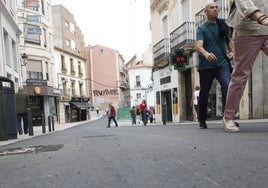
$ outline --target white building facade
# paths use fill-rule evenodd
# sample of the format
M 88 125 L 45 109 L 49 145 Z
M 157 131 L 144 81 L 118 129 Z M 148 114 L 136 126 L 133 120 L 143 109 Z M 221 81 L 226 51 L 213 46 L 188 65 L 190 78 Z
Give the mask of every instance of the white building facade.
M 1 0 L 0 3 L 0 50 L 0 76 L 6 77 L 14 82 L 16 90 L 20 82 L 20 61 L 18 47 L 19 36 L 21 35 L 21 31 L 17 25 L 16 22 L 17 21 L 15 13 L 16 13 L 17 9 L 15 1 L 11 0 L 4 0 L 6 1 Z
M 29 96 L 33 119 L 33 125 L 36 126 L 42 125 L 43 123 L 48 124 L 48 117 L 53 116 L 56 121 L 58 120 L 58 98 L 60 95 L 60 91 L 57 87 L 57 81 L 53 75 L 55 75 L 53 51 L 53 36 L 51 4 L 50 0 L 17 0 L 17 4 L 18 8 L 17 12 L 18 24 L 20 29 L 23 33 L 20 38 L 20 43 L 19 47 L 20 57 L 24 59 L 21 65 L 21 85 L 23 85 Z
M 152 57 L 151 48 L 145 52 L 141 55 L 137 55 L 132 58 L 133 59 L 129 61 L 126 66 L 128 70 L 128 80 L 129 84 L 130 100 L 130 107 L 134 107 L 138 108 L 141 103 L 143 99 L 145 99 L 147 104 L 147 107 L 155 111 L 155 101 L 154 84 L 152 80 Z
M 87 120 L 89 119 L 89 112 L 90 104 L 88 103 L 89 99 L 87 92 L 87 83 L 88 81 L 86 75 L 86 60 L 83 56 L 84 46 L 84 38 L 82 33 L 80 29 L 76 24 L 74 19 L 74 15 L 62 5 L 53 5 L 52 8 L 54 49 L 54 64 L 55 62 L 54 70 L 58 73 L 54 75 L 57 82 L 57 88 L 61 91 L 61 95 L 59 99 L 59 123 L 64 123 L 80 121 Z

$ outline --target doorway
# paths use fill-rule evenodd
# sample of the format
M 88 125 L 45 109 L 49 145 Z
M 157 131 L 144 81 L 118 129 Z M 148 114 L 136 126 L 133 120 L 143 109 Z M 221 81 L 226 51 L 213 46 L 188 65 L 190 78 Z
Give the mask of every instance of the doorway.
M 161 94 L 161 103 L 162 109 L 161 107 L 162 111 L 162 117 L 163 123 L 166 119 L 166 122 L 172 122 L 172 103 L 171 94 L 171 90 L 167 90 L 169 91 L 162 91 Z
M 46 120 L 43 120 L 44 117 L 43 98 L 42 96 L 31 96 L 29 97 L 30 99 L 30 106 L 32 113 L 32 118 L 33 126 L 42 126 L 42 122 Z
M 193 90 L 192 92 L 192 83 L 191 74 L 191 70 L 187 70 L 186 72 L 185 70 L 185 93 L 186 105 L 185 103 L 186 107 L 186 120 L 193 121 L 193 111 L 191 106 L 192 94 Z

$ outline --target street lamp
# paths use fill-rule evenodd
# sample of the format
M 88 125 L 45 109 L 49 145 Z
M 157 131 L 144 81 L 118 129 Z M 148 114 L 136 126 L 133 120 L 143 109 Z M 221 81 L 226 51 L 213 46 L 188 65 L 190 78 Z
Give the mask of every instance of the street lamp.
M 25 53 L 23 53 L 21 57 L 22 61 L 21 67 L 22 66 L 26 66 L 27 65 L 28 55 Z
M 28 55 L 26 53 L 22 53 L 24 54 L 21 54 L 21 77 L 23 77 L 23 68 L 22 67 L 27 65 Z

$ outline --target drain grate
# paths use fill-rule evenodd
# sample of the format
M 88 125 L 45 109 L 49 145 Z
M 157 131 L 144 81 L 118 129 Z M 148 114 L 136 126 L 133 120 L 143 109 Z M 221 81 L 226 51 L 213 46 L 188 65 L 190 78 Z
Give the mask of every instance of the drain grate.
M 56 145 L 45 145 L 35 146 L 27 147 L 9 148 L 1 150 L 0 151 L 0 156 L 16 155 L 23 154 L 41 153 L 42 152 L 56 151 L 62 148 L 63 146 L 63 144 L 60 144 Z

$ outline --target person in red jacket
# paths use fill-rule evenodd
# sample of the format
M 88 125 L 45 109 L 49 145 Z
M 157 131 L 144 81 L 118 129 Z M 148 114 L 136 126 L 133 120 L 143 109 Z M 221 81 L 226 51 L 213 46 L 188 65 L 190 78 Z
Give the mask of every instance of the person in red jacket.
M 139 107 L 141 114 L 142 120 L 145 126 L 147 124 L 147 120 L 146 116 L 147 110 L 147 105 L 145 99 L 143 99 L 142 102 Z
M 110 128 L 111 120 L 113 120 L 115 124 L 115 127 L 119 127 L 118 126 L 116 119 L 115 120 L 116 112 L 115 107 L 111 104 L 113 103 L 110 103 L 108 108 L 107 115 L 108 119 L 108 123 L 107 128 Z

